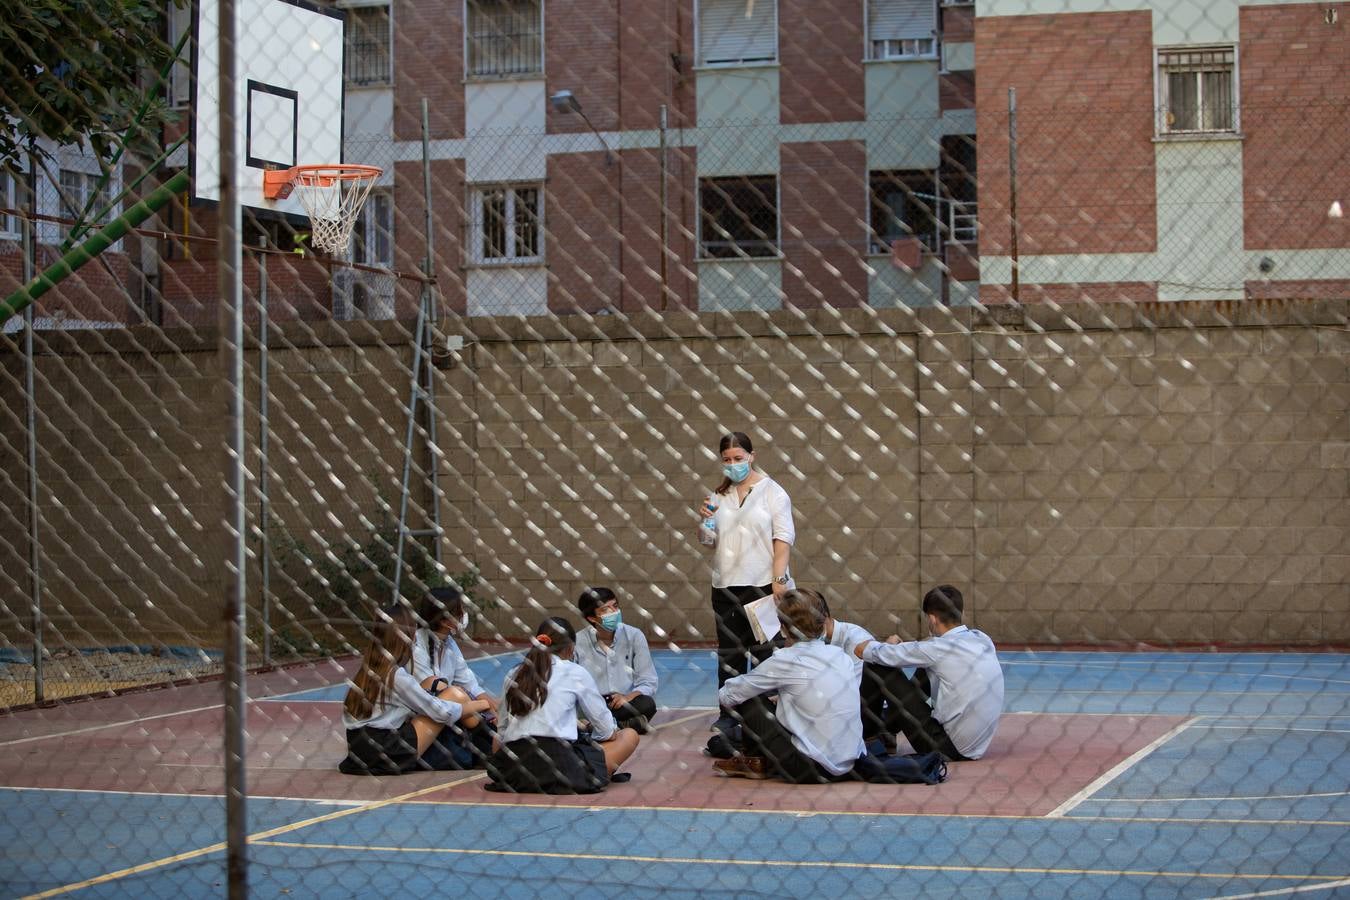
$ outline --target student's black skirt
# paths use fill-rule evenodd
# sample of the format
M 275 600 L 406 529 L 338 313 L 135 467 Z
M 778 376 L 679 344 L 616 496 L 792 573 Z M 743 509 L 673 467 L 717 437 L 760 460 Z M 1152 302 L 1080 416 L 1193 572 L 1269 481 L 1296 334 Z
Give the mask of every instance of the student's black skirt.
M 603 750 L 591 739 L 584 737 L 572 742 L 555 738 L 521 738 L 505 745 L 488 760 L 487 769 L 491 781 L 487 790 L 515 793 L 576 794 L 597 793 L 610 783 Z
M 402 774 L 416 768 L 418 764 L 416 731 L 410 719 L 397 730 L 366 727 L 347 730 L 348 755 L 339 763 L 339 769 L 343 774 L 380 776 Z

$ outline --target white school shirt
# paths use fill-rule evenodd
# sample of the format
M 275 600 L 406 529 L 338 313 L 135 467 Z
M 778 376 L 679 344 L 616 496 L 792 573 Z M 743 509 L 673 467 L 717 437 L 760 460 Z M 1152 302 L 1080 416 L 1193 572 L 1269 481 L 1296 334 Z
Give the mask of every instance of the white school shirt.
M 779 693 L 775 715 L 790 734 L 797 749 L 833 774 L 840 775 L 850 771 L 856 760 L 866 752 L 862 737 L 859 694 L 861 670 L 853 665 L 841 650 L 820 640 L 802 641 L 774 651 L 771 656 L 748 673 L 729 679 L 719 692 L 719 703 L 729 709 L 753 697 L 773 691 Z
M 829 644 L 842 649 L 860 672 L 863 666 L 863 661 L 858 658 L 854 652 L 857 645 L 866 641 L 875 641 L 875 637 L 866 629 L 859 625 L 841 621 L 836 619 Z
M 615 633 L 611 646 L 607 648 L 600 640 L 596 629 L 592 626 L 577 635 L 573 661 L 582 666 L 593 677 L 601 694 L 638 692 L 654 698 L 659 681 L 645 635 L 637 627 L 621 623 Z
M 511 714 L 505 701 L 499 708 L 499 738 L 503 744 L 528 737 L 549 737 L 574 742 L 578 737 L 577 720 L 579 711 L 590 723 L 595 740 L 606 740 L 618 730 L 613 715 L 601 696 L 594 680 L 586 670 L 576 663 L 555 657 L 547 687 L 547 695 L 543 704 L 522 717 Z M 519 667 L 508 676 L 503 689 L 503 699 L 507 694 Z
M 864 661 L 895 667 L 913 666 L 926 668 L 933 689 L 934 717 L 942 725 L 957 750 L 968 759 L 977 759 L 985 754 L 995 734 L 1004 703 L 1004 678 L 992 640 L 985 634 L 962 625 L 927 640 L 895 644 L 871 643 L 864 652 Z
M 453 637 L 442 639 L 428 628 L 418 628 L 415 634 L 411 672 L 420 683 L 429 677 L 445 678 L 453 685 L 463 688 L 470 697 L 475 699 L 483 694 L 483 690 Z
M 795 531 L 790 498 L 785 490 L 769 477 L 765 476 L 752 486 L 743 503 L 739 507 L 735 485 L 725 494 L 713 496 L 718 506 L 714 514 L 717 527 L 717 542 L 714 552 L 712 583 L 715 588 L 734 586 L 765 586 L 773 582 L 773 541 L 777 539 L 792 545 L 795 541 Z
M 392 694 L 382 698 L 383 702 L 376 704 L 371 716 L 364 719 L 357 719 L 344 712 L 342 721 L 346 729 L 353 729 L 363 727 L 396 730 L 414 715 L 423 715 L 443 724 L 452 724 L 459 720 L 463 712 L 461 704 L 431 696 L 405 668 L 395 669 Z

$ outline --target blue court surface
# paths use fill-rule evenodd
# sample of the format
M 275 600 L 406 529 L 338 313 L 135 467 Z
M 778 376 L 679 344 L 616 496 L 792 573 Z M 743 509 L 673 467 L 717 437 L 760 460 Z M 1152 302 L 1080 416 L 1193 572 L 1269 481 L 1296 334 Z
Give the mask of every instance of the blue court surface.
M 484 792 L 481 772 L 425 773 L 390 779 L 348 778 L 333 769 L 340 750 L 340 672 L 334 667 L 259 676 L 250 682 L 250 883 L 254 896 L 537 896 L 555 892 L 601 896 L 814 896 L 1183 897 L 1350 896 L 1350 657 L 1345 654 L 1014 652 L 1001 654 L 1007 678 L 1007 714 L 988 759 L 953 765 L 946 784 L 794 786 L 717 778 L 699 752 L 716 704 L 711 651 L 657 652 L 662 713 L 630 764 L 634 781 L 587 797 L 510 796 Z M 219 684 L 66 705 L 1 717 L 0 895 L 215 896 L 224 892 L 224 807 L 221 795 Z M 474 661 L 483 684 L 495 693 L 518 653 Z

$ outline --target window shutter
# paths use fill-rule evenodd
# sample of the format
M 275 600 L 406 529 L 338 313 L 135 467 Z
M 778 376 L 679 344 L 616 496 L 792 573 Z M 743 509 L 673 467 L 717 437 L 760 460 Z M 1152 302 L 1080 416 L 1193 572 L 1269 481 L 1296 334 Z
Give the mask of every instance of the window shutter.
M 935 0 L 869 0 L 869 37 L 871 41 L 932 38 L 937 28 L 937 13 Z
M 699 15 L 700 64 L 736 62 L 769 61 L 776 59 L 777 31 L 776 0 L 700 0 Z

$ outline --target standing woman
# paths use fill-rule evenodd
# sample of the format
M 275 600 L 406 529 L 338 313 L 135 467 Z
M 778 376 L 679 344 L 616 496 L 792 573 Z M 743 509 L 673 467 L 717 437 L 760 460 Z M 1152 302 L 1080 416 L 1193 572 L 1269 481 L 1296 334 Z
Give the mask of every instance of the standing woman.
M 343 718 L 349 751 L 338 767 L 346 775 L 395 775 L 422 768 L 437 768 L 441 765 L 422 760 L 444 727 L 491 708 L 487 701 L 470 699 L 462 689 L 450 685 L 434 696 L 421 686 L 407 668 L 412 659 L 415 622 L 412 612 L 403 604 L 377 612 L 372 631 L 372 639 L 352 680 L 344 702 Z
M 717 663 L 719 691 L 728 679 L 749 671 L 751 657 L 763 660 L 772 650 L 766 645 L 757 645 L 743 605 L 772 593 L 777 598 L 794 585 L 789 569 L 789 558 L 795 535 L 791 501 L 785 489 L 763 472 L 754 469 L 755 454 L 750 438 L 742 432 L 733 432 L 720 438 L 719 447 L 723 478 L 713 494 L 697 509 L 701 519 L 715 519 L 716 529 L 712 575 L 712 604 L 718 639 Z M 713 730 L 728 734 L 735 722 L 724 710 Z

